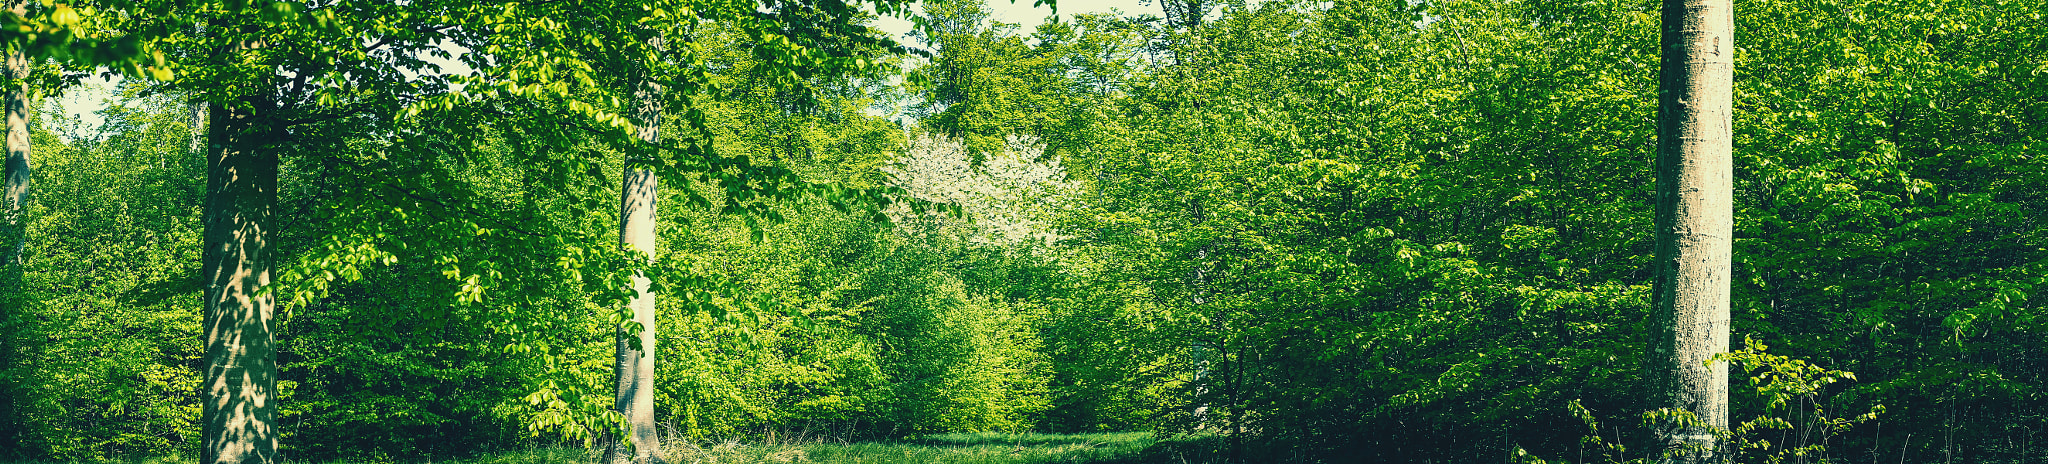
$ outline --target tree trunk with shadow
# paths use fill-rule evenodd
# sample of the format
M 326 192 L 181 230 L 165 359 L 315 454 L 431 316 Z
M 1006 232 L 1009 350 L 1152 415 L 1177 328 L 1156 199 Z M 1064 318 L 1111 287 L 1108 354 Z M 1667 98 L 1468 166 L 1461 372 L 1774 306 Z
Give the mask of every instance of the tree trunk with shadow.
M 655 454 L 660 447 L 654 415 L 655 363 L 657 348 L 656 315 L 656 295 L 651 291 L 649 278 L 642 274 L 632 276 L 634 294 L 629 303 L 637 332 L 631 331 L 632 323 L 619 329 L 617 336 L 615 374 L 617 381 L 615 409 L 627 420 L 627 440 L 614 440 L 607 450 L 604 463 L 650 463 L 659 461 Z M 620 244 L 632 253 L 652 263 L 658 243 L 656 205 L 660 182 L 654 171 L 635 165 L 630 159 L 623 172 L 622 187 Z M 661 115 L 660 89 L 651 82 L 643 82 L 635 94 L 637 101 L 637 137 L 649 147 L 658 146 Z M 630 460 L 625 449 L 628 444 L 631 449 Z M 651 41 L 658 49 L 660 40 Z
M 25 310 L 28 296 L 22 259 L 28 244 L 27 203 L 31 177 L 31 151 L 28 122 L 28 88 L 26 82 L 30 69 L 27 57 L 19 50 L 8 50 L 4 56 L 5 87 L 5 132 L 4 197 L 0 197 L 0 222 L 0 275 L 0 458 L 24 451 L 21 406 L 28 402 L 28 389 L 22 380 L 25 333 L 29 317 Z M 26 1 L 16 0 L 8 3 L 9 10 L 18 15 L 26 15 Z
M 274 297 L 259 292 L 271 282 L 274 269 L 273 213 L 278 197 L 279 159 L 275 144 L 280 137 L 275 121 L 264 118 L 276 105 L 263 98 L 249 98 L 232 105 L 213 105 L 209 110 L 208 182 L 204 210 L 202 276 L 206 281 L 204 319 L 205 367 L 200 394 L 203 403 L 201 460 L 202 464 L 268 464 L 276 462 L 276 388 L 277 370 L 273 329 Z

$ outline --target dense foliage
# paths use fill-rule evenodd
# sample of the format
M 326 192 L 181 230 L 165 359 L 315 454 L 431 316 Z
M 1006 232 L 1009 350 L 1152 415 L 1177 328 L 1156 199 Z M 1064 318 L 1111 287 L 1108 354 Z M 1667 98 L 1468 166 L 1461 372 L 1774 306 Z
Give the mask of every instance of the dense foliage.
M 820 41 L 845 40 L 901 73 L 864 64 L 808 76 L 776 73 L 766 40 L 707 18 L 690 44 L 703 91 L 671 95 L 698 126 L 667 137 L 720 165 L 671 166 L 663 195 L 658 418 L 684 442 L 801 433 L 847 438 L 899 438 L 947 432 L 1148 430 L 1213 436 L 1220 456 L 1248 462 L 1618 461 L 1651 457 L 1640 396 L 1651 251 L 1657 4 L 1643 1 L 1175 2 L 1170 16 L 1081 14 L 1028 31 L 994 22 L 976 0 L 927 2 L 913 53 L 888 55 L 872 31 L 790 31 Z M 1737 5 L 1735 315 L 1734 443 L 1738 462 L 2033 462 L 2048 454 L 2048 126 L 2048 3 L 2022 1 L 1754 0 Z M 635 149 L 602 116 L 619 89 L 587 88 L 556 99 L 539 90 L 450 99 L 389 120 L 307 126 L 304 156 L 284 167 L 286 293 L 299 299 L 279 326 L 283 444 L 291 459 L 413 459 L 597 439 L 611 403 L 611 336 L 618 323 L 617 175 Z M 0 458 L 75 460 L 194 452 L 198 411 L 197 245 L 205 162 L 189 151 L 184 105 L 137 82 L 95 135 L 48 114 L 37 127 L 27 260 L 0 276 Z

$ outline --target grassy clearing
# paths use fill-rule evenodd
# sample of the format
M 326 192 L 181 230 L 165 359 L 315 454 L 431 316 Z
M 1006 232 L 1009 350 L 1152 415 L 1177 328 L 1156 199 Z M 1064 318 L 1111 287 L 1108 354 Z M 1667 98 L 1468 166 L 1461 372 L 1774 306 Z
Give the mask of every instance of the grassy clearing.
M 817 443 L 750 445 L 735 442 L 669 448 L 667 456 L 671 464 L 754 464 L 779 463 L 878 464 L 946 463 L 971 464 L 1104 463 L 1135 463 L 1156 442 L 1152 434 L 1143 432 L 1089 434 L 981 433 L 935 435 L 911 440 L 885 442 Z
M 1198 464 L 1215 461 L 1214 440 L 1207 438 L 1160 440 L 1148 432 L 1080 434 L 994 433 L 942 434 L 907 440 L 880 442 L 838 442 L 814 438 L 765 443 L 735 442 L 669 444 L 662 454 L 668 464 L 776 464 L 793 463 L 848 464 Z M 491 454 L 472 458 L 447 460 L 400 460 L 406 463 L 461 464 L 575 464 L 596 462 L 598 454 L 582 449 L 539 449 Z M 191 458 L 153 458 L 149 459 L 102 461 L 111 464 L 191 464 Z M 389 461 L 350 460 L 319 464 L 381 464 Z M 1 464 L 43 464 L 47 463 L 8 463 Z
M 402 460 L 395 462 L 433 464 L 557 464 L 594 462 L 597 456 L 587 450 L 562 448 L 558 449 L 540 449 L 495 453 L 468 459 Z M 94 464 L 194 464 L 198 459 L 189 456 L 185 457 L 166 456 L 160 457 L 113 459 L 105 459 L 79 462 Z M 343 460 L 319 463 L 321 464 L 393 464 L 392 460 Z M 0 464 L 56 464 L 63 461 L 14 461 L 0 460 Z M 284 464 L 309 464 L 304 461 L 285 459 Z

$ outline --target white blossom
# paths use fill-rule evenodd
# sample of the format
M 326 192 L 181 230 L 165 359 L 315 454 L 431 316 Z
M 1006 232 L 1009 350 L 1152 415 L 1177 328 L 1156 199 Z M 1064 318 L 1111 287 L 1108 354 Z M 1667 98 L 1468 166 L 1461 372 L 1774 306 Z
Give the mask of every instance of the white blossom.
M 902 189 L 913 199 L 959 206 L 968 221 L 962 223 L 937 212 L 915 215 L 908 206 L 898 205 L 888 211 L 892 219 L 909 234 L 918 235 L 952 229 L 964 234 L 971 242 L 993 245 L 1049 244 L 1062 238 L 1044 218 L 1069 199 L 1078 186 L 1067 180 L 1057 159 L 1043 159 L 1044 147 L 1036 137 L 1012 135 L 1006 138 L 1004 150 L 989 154 L 978 167 L 962 143 L 956 140 L 937 135 L 924 135 L 911 140 L 904 154 L 884 168 L 891 185 Z

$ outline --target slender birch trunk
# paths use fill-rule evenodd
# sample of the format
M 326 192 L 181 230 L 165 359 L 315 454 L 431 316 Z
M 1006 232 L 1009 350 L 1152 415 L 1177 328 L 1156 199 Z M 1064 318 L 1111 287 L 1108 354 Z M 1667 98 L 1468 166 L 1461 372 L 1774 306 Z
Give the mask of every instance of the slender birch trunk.
M 638 332 L 630 334 L 623 326 L 617 335 L 617 360 L 615 374 L 617 379 L 616 410 L 626 418 L 632 454 L 630 461 L 636 463 L 658 462 L 654 454 L 660 448 L 654 416 L 656 333 L 656 295 L 650 291 L 650 280 L 643 274 L 636 274 L 632 279 L 634 294 L 629 303 Z M 658 179 L 654 171 L 627 162 L 623 176 L 620 244 L 642 255 L 649 262 L 653 261 L 658 241 L 656 230 Z M 638 103 L 637 116 L 637 138 L 650 146 L 658 146 L 661 114 L 660 89 L 652 82 L 643 82 L 635 94 Z M 627 462 L 622 444 L 615 440 L 606 453 L 605 463 Z M 660 47 L 660 39 L 654 39 L 654 46 Z
M 217 105 L 210 108 L 208 174 L 204 214 L 202 273 L 208 284 L 205 293 L 204 335 L 206 367 L 201 387 L 202 413 L 201 464 L 274 464 L 278 432 L 275 421 L 277 372 L 273 330 L 274 297 L 258 292 L 271 281 L 274 267 L 272 213 L 277 200 L 278 155 L 271 147 L 276 132 L 261 115 L 273 105 L 252 98 L 249 105 Z
M 1679 450 L 1662 461 L 1691 464 L 1723 461 L 1714 431 L 1728 429 L 1727 363 L 1707 361 L 1729 347 L 1732 216 L 1731 102 L 1734 43 L 1731 0 L 1663 0 L 1662 51 L 1657 162 L 1656 243 L 1649 373 L 1652 380 L 1652 406 L 1690 412 L 1699 420 L 1658 431 L 1663 445 Z

